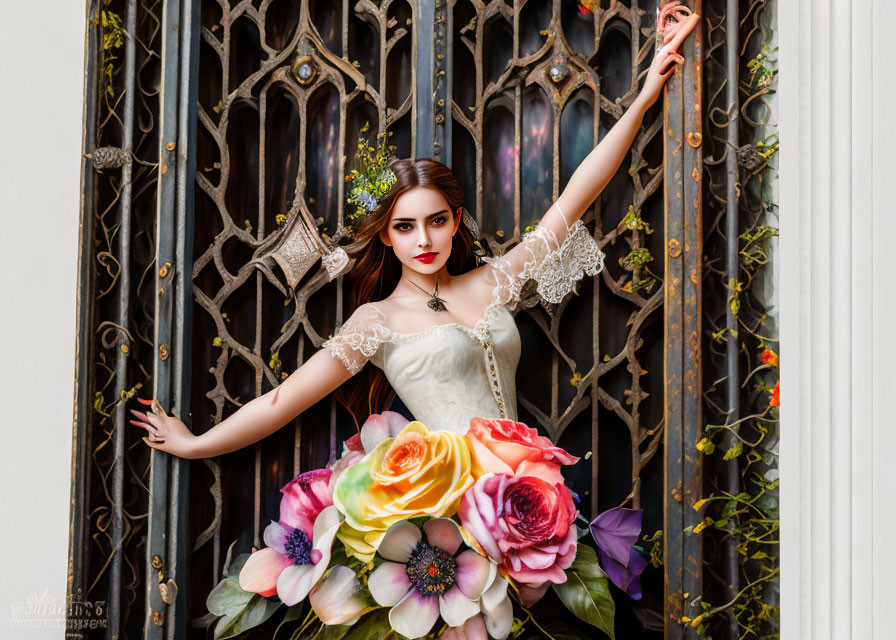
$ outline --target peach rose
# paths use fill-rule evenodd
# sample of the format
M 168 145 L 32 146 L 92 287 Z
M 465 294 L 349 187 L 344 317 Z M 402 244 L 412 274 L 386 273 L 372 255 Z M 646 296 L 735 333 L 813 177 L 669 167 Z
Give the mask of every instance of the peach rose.
M 473 453 L 473 477 L 478 478 L 487 473 L 503 474 L 513 476 L 537 476 L 553 484 L 564 482 L 560 469 L 561 465 L 569 465 L 578 462 L 579 458 L 554 445 L 547 437 L 538 435 L 537 430 L 528 427 L 524 424 L 507 419 L 488 419 L 476 417 L 472 419 L 466 438 L 470 442 Z

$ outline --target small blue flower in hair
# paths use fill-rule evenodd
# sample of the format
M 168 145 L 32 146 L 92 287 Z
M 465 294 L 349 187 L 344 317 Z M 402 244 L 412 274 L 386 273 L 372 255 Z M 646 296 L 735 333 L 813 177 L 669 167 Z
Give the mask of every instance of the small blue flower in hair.
M 357 199 L 365 208 L 368 212 L 372 211 L 376 206 L 378 202 L 376 197 L 372 194 L 366 191 L 362 191 L 357 195 Z
M 356 207 L 354 213 L 349 215 L 353 219 L 357 219 L 373 211 L 381 199 L 396 181 L 396 176 L 389 166 L 391 153 L 397 148 L 393 145 L 388 145 L 388 139 L 393 133 L 387 131 L 377 135 L 377 145 L 373 146 L 364 137 L 359 137 L 355 158 L 359 167 L 351 170 L 345 180 L 352 182 L 352 188 L 348 197 L 348 202 Z M 366 132 L 369 128 L 369 122 L 362 127 L 361 132 Z

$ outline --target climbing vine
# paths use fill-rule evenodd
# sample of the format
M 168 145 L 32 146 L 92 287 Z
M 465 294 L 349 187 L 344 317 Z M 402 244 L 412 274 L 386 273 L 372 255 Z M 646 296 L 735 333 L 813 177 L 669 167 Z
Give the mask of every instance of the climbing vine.
M 703 518 L 689 533 L 704 536 L 704 589 L 702 594 L 690 594 L 688 614 L 680 622 L 694 628 L 699 638 L 776 639 L 780 636 L 778 594 L 779 565 L 778 450 L 780 389 L 777 329 L 770 307 L 770 255 L 776 235 L 775 170 L 773 161 L 779 149 L 778 134 L 768 132 L 773 128 L 771 103 L 777 76 L 769 10 L 773 2 L 757 0 L 747 6 L 740 20 L 741 63 L 737 120 L 732 120 L 724 106 L 724 34 L 720 28 L 710 28 L 707 40 L 708 129 L 713 135 L 705 161 L 708 177 L 707 192 L 706 256 L 724 256 L 717 248 L 728 243 L 725 230 L 728 181 L 733 177 L 725 173 L 725 154 L 737 154 L 736 192 L 739 220 L 736 273 L 729 273 L 720 257 L 706 260 L 704 323 L 706 362 L 703 435 L 696 445 L 704 457 L 705 497 L 692 506 Z M 727 139 L 729 126 L 737 126 L 741 147 L 732 150 Z M 729 368 L 729 342 L 736 344 L 736 379 Z M 737 384 L 737 402 L 732 406 L 729 384 Z M 734 330 L 727 327 L 729 313 L 735 319 Z M 708 15 L 709 25 L 722 24 Z

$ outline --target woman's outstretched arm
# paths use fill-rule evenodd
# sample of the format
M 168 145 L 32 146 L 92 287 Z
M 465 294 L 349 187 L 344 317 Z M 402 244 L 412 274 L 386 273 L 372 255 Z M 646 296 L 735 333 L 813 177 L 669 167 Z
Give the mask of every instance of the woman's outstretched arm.
M 147 429 L 149 435 L 143 439 L 151 447 L 187 459 L 212 457 L 234 451 L 254 443 L 276 431 L 337 388 L 353 375 L 348 369 L 324 349 L 320 349 L 276 388 L 246 403 L 233 414 L 199 436 L 193 435 L 181 420 L 161 412 L 157 414 L 131 410 L 138 419 L 130 422 Z M 152 402 L 140 399 L 144 405 Z

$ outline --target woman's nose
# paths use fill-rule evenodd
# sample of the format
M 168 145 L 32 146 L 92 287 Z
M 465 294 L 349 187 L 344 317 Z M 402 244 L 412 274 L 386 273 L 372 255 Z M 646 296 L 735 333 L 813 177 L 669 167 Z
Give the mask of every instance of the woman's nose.
M 418 245 L 421 247 L 427 247 L 430 245 L 430 241 L 428 233 L 425 227 L 421 227 L 418 237 Z

